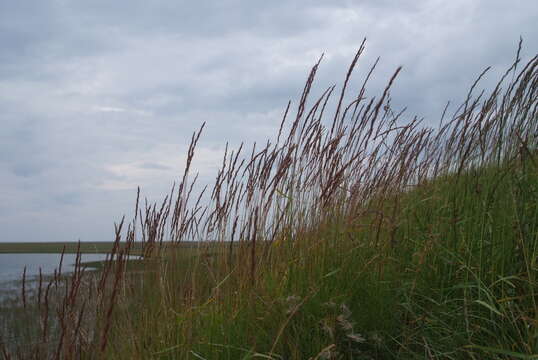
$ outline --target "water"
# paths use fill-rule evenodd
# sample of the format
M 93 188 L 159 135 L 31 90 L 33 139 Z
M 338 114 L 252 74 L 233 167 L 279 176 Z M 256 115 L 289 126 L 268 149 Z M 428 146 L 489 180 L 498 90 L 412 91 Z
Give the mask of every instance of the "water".
M 26 312 L 14 311 L 21 306 L 22 275 L 26 266 L 26 276 L 25 293 L 28 299 L 35 295 L 39 282 L 39 270 L 45 276 L 52 275 L 59 265 L 61 254 L 45 254 L 41 253 L 31 254 L 24 253 L 22 254 L 0 254 L 0 334 L 10 350 L 15 351 L 22 343 L 23 349 L 35 340 L 40 332 L 41 314 L 33 308 L 29 308 Z M 73 272 L 77 254 L 64 254 L 62 266 L 62 274 L 67 274 Z M 93 261 L 104 261 L 108 254 L 81 254 L 81 263 Z M 50 312 L 48 321 L 51 336 L 55 336 L 59 333 L 57 320 L 54 316 L 54 312 Z
M 43 275 L 50 275 L 54 273 L 54 270 L 58 268 L 61 256 L 61 254 L 25 254 L 0 254 L 0 298 L 2 297 L 2 293 L 11 292 L 20 288 L 20 281 L 26 265 L 26 278 L 30 281 L 36 279 L 39 274 L 40 267 Z M 62 273 L 65 274 L 73 271 L 75 260 L 76 262 L 76 254 L 64 254 L 62 269 Z M 107 254 L 81 254 L 82 262 L 101 261 L 106 259 Z

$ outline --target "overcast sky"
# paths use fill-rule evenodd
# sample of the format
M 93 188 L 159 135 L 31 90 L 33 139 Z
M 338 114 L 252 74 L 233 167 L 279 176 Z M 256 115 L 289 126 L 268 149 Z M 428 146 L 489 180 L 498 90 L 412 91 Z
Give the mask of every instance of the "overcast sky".
M 325 57 L 320 68 L 317 92 L 332 84 L 341 84 L 350 61 L 364 37 L 368 37 L 365 55 L 351 86 L 358 87 L 363 73 L 379 55 L 382 60 L 369 94 L 381 89 L 398 64 L 404 67 L 392 94 L 396 105 L 408 106 L 408 115 L 424 116 L 427 122 L 436 124 L 446 101 L 460 102 L 473 81 L 486 66 L 492 65 L 494 74 L 506 69 L 514 58 L 519 36 L 524 38 L 523 56 L 528 58 L 538 51 L 538 0 L 457 0 L 269 1 L 200 1 L 144 0 L 116 1 L 35 0 L 7 1 L 0 1 L 0 241 L 88 241 L 113 239 L 113 222 L 132 211 L 138 184 L 150 199 L 159 200 L 181 174 L 190 135 L 204 120 L 208 123 L 194 162 L 204 181 L 213 179 L 226 142 L 263 140 L 277 129 L 288 99 L 297 100 L 309 70 L 324 51 Z

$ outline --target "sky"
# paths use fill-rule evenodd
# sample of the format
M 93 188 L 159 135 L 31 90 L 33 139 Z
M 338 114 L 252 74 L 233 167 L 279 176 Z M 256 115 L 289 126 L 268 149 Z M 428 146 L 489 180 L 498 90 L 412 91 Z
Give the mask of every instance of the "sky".
M 395 107 L 407 106 L 407 117 L 423 116 L 425 124 L 437 124 L 447 100 L 460 104 L 474 80 L 486 66 L 493 66 L 485 87 L 514 60 L 520 35 L 523 39 L 522 58 L 534 57 L 538 49 L 538 0 L 481 0 L 245 1 L 231 0 L 211 1 L 133 0 L 129 1 L 27 0 L 0 2 L 0 215 L 1 241 L 113 241 L 113 226 L 124 214 L 131 217 L 138 185 L 149 201 L 160 201 L 182 173 L 191 133 L 207 122 L 193 162 L 202 184 L 213 181 L 227 143 L 262 141 L 276 133 L 288 100 L 296 104 L 311 66 L 325 53 L 314 88 L 317 94 L 332 84 L 341 85 L 348 67 L 363 38 L 367 38 L 365 53 L 349 86 L 358 89 L 366 72 L 379 55 L 381 62 L 369 89 L 370 96 L 380 92 L 398 65 L 404 67 L 391 93 Z

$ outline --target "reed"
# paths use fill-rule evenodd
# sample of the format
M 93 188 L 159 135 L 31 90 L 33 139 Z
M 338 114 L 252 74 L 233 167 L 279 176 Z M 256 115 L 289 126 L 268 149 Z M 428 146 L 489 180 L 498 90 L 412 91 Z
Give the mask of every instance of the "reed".
M 38 307 L 42 339 L 25 353 L 0 342 L 4 357 L 136 359 L 160 358 L 175 359 L 421 359 L 538 358 L 537 260 L 538 256 L 538 180 L 537 159 L 538 137 L 538 55 L 522 65 L 520 57 L 521 42 L 514 62 L 491 91 L 475 93 L 486 70 L 472 86 L 463 104 L 450 117 L 444 112 L 439 126 L 431 128 L 391 106 L 390 90 L 401 69 L 388 76 L 386 87 L 378 97 L 366 97 L 366 88 L 378 62 L 371 67 L 360 88 L 351 93 L 352 75 L 366 46 L 363 41 L 351 63 L 339 93 L 331 85 L 316 99 L 309 98 L 321 60 L 312 67 L 295 111 L 288 103 L 277 135 L 263 144 L 227 149 L 213 185 L 195 193 L 197 177 L 191 170 L 203 126 L 192 135 L 184 175 L 160 203 L 141 202 L 138 190 L 134 220 L 117 224 L 111 259 L 96 278 L 88 280 L 81 264 L 70 277 L 55 276 L 49 284 L 39 283 Z M 126 257 L 135 244 L 143 244 L 144 272 L 126 272 Z M 59 293 L 56 301 L 49 300 L 54 289 Z

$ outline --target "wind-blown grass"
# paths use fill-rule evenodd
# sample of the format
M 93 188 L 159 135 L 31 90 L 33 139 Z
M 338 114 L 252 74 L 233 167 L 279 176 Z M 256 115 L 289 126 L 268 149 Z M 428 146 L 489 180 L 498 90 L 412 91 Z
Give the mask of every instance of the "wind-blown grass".
M 460 108 L 436 128 L 425 127 L 418 119 L 405 120 L 404 112 L 395 112 L 390 105 L 390 89 L 400 70 L 389 77 L 386 89 L 376 98 L 366 98 L 366 86 L 377 61 L 349 104 L 343 105 L 353 71 L 364 49 L 364 42 L 351 63 L 342 88 L 336 95 L 335 114 L 327 115 L 327 104 L 336 87 L 329 87 L 318 100 L 308 100 L 319 64 L 312 68 L 294 116 L 288 104 L 276 141 L 246 151 L 244 146 L 226 152 L 212 189 L 196 195 L 190 171 L 201 129 L 193 135 L 184 176 L 161 204 L 141 206 L 137 198 L 134 222 L 116 226 L 116 241 L 128 244 L 117 252 L 118 261 L 105 269 L 91 296 L 80 298 L 76 274 L 66 288 L 71 289 L 59 314 L 64 314 L 60 338 L 50 356 L 119 359 L 424 359 L 481 359 L 538 358 L 537 256 L 538 232 L 537 106 L 538 56 L 522 65 L 519 56 L 491 92 L 474 94 L 482 73 Z M 145 272 L 127 275 L 121 259 L 137 241 L 144 245 Z M 172 246 L 188 240 L 202 240 L 194 254 Z M 93 315 L 85 321 L 84 305 L 92 303 Z M 206 206 L 201 199 L 207 194 L 211 200 Z

